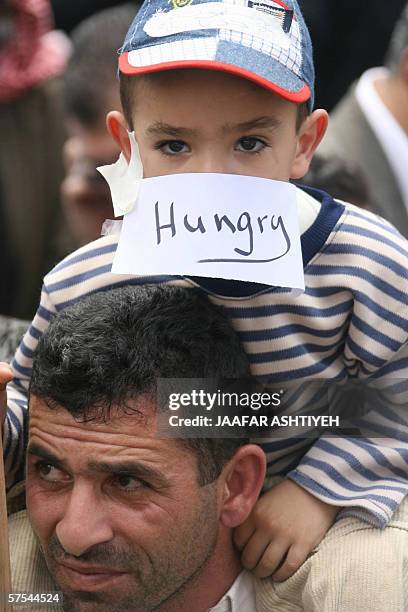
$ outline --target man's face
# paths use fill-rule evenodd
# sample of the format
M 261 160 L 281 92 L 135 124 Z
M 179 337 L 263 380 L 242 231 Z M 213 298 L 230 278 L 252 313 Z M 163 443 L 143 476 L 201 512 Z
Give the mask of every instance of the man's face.
M 133 121 L 146 177 L 189 172 L 203 172 L 248 175 L 286 181 L 291 177 L 298 140 L 296 129 L 297 107 L 292 104 L 244 79 L 215 71 L 186 70 L 164 72 L 140 78 L 135 82 L 133 110 Z
M 219 528 L 219 494 L 216 484 L 198 487 L 195 457 L 174 440 L 161 440 L 154 437 L 155 419 L 140 417 L 136 414 L 114 414 L 108 423 L 77 423 L 65 409 L 50 410 L 43 400 L 32 397 L 30 405 L 30 428 L 27 465 L 27 507 L 31 523 L 38 538 L 51 574 L 64 595 L 64 609 L 77 612 L 119 612 L 133 610 L 142 612 L 154 609 L 175 594 L 205 567 L 215 551 Z M 131 406 L 151 415 L 154 407 L 148 399 L 139 398 Z
M 65 217 L 72 234 L 77 244 L 81 245 L 99 238 L 103 221 L 113 218 L 113 209 L 110 191 L 108 185 L 96 168 L 102 165 L 108 165 L 114 163 L 118 158 L 120 151 L 117 144 L 111 139 L 107 131 L 105 121 L 101 119 L 92 127 L 84 124 L 74 117 L 69 117 L 66 122 L 67 131 L 69 136 L 64 146 L 64 158 L 66 173 L 65 178 L 61 186 L 61 193 Z M 120 102 L 116 85 L 114 90 L 107 97 L 106 108 L 120 108 Z M 106 113 L 102 109 L 101 118 Z

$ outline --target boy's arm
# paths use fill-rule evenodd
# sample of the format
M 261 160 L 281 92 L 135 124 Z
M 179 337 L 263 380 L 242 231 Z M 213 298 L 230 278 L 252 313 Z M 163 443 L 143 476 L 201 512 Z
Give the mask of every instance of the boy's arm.
M 282 482 L 276 484 L 259 499 L 252 513 L 245 523 L 235 530 L 234 539 L 237 546 L 242 552 L 242 564 L 261 578 L 271 575 L 274 581 L 286 580 L 296 571 L 322 539 L 337 517 L 354 516 L 372 525 L 382 528 L 386 527 L 396 509 L 408 493 L 408 344 L 396 354 L 394 359 L 377 372 L 376 382 L 388 387 L 388 392 L 376 403 L 380 410 L 372 410 L 354 423 L 367 435 L 359 437 L 321 436 Z M 264 451 L 268 451 L 268 444 L 265 440 Z
M 28 391 L 31 374 L 33 355 L 39 340 L 42 334 L 48 326 L 50 320 L 55 312 L 55 308 L 44 285 L 42 292 L 40 305 L 32 322 L 17 350 L 11 365 L 14 377 L 7 387 L 7 414 L 4 422 L 3 441 L 3 451 L 7 492 L 13 487 L 24 479 L 25 447 L 28 434 L 27 429 L 27 405 Z
M 289 478 L 324 502 L 343 507 L 338 517 L 353 516 L 380 528 L 386 527 L 395 511 L 408 493 L 408 343 L 405 343 L 391 360 L 375 371 L 374 381 L 376 385 L 388 388 L 377 404 L 382 407 L 371 411 L 356 421 L 355 425 L 362 431 L 363 436 L 337 437 L 321 436 L 302 458 L 296 468 L 288 473 Z
M 363 437 L 356 436 L 320 437 L 289 472 L 288 477 L 322 501 L 343 507 L 338 517 L 353 516 L 381 528 L 385 527 L 408 491 L 408 242 L 387 222 L 351 207 L 346 222 L 326 251 L 328 263 L 336 268 L 340 257 L 344 264 L 338 268 L 339 285 L 345 277 L 350 286 L 353 301 L 342 358 L 347 376 L 375 388 L 393 388 L 393 393 L 387 393 L 381 412 L 373 410 L 363 418 L 361 423 L 352 423 L 363 431 Z M 319 263 L 309 268 L 311 274 L 319 272 Z
M 1 362 L 0 365 L 0 435 L 2 438 L 3 432 L 3 425 L 6 417 L 7 409 L 7 397 L 6 388 L 8 383 L 12 380 L 13 376 L 10 366 L 6 363 Z
M 339 379 L 356 379 L 378 389 L 386 388 L 381 410 L 373 410 L 354 422 L 352 413 L 347 424 L 362 430 L 363 436 L 323 435 L 312 443 L 306 439 L 264 440 L 262 445 L 270 461 L 270 475 L 287 474 L 282 483 L 274 487 L 259 500 L 250 521 L 238 534 L 237 544 L 244 550 L 244 563 L 250 555 L 249 564 L 262 577 L 274 571 L 274 579 L 285 579 L 293 572 L 322 533 L 314 520 L 314 515 L 319 516 L 324 531 L 336 517 L 354 516 L 377 527 L 385 527 L 408 491 L 408 243 L 393 229 L 379 219 L 362 215 L 359 210 L 349 213 L 348 222 L 326 250 L 331 271 L 337 270 L 339 287 L 349 282 L 352 303 L 342 357 L 344 368 Z M 321 261 L 309 267 L 309 274 L 319 279 Z M 371 405 L 379 407 L 375 389 Z M 352 222 L 354 217 L 362 220 L 362 228 Z M 358 242 L 349 239 L 348 232 L 358 236 Z M 338 266 L 339 255 L 343 257 L 344 266 Z M 308 495 L 321 504 L 311 504 Z M 278 558 L 282 550 L 288 557 Z M 349 277 L 344 270 L 350 270 Z

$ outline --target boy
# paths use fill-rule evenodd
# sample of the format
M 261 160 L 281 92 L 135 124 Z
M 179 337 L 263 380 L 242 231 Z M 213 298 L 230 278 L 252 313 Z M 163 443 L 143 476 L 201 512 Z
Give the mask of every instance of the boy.
M 125 117 L 116 111 L 108 115 L 108 128 L 129 162 L 131 154 L 129 131 L 134 128 L 146 177 L 187 172 L 236 173 L 286 181 L 303 177 L 327 126 L 327 114 L 323 110 L 312 111 L 314 77 L 310 39 L 296 1 L 267 0 L 237 4 L 199 1 L 166 3 L 158 0 L 145 2 L 130 29 L 120 57 L 122 103 Z M 335 201 L 318 191 L 298 189 L 298 200 L 306 292 L 296 299 L 286 290 L 211 279 L 118 277 L 110 273 L 118 238 L 109 235 L 67 257 L 45 279 L 40 309 L 13 362 L 15 381 L 9 389 L 9 408 L 5 432 L 5 457 L 10 486 L 22 479 L 23 429 L 32 355 L 39 338 L 53 313 L 87 294 L 121 284 L 171 282 L 190 287 L 199 284 L 213 302 L 224 305 L 248 352 L 252 373 L 262 381 L 272 384 L 321 378 L 339 381 L 349 378 L 391 377 L 403 379 L 408 371 L 408 244 L 389 224 L 371 214 Z M 273 581 L 259 582 L 259 597 L 274 609 L 291 610 L 367 610 L 367 604 L 355 585 L 361 580 L 352 563 L 365 566 L 367 598 L 381 609 L 403 610 L 403 548 L 392 553 L 401 571 L 394 572 L 392 588 L 382 589 L 377 559 L 368 544 L 384 534 L 375 551 L 385 555 L 391 548 L 392 516 L 408 492 L 408 435 L 394 433 L 396 426 L 390 418 L 383 425 L 388 438 L 320 438 L 273 440 L 264 445 L 271 475 L 285 478 L 262 496 L 252 516 L 236 534 L 236 543 L 243 551 L 243 563 L 260 577 L 272 574 Z M 319 572 L 319 585 L 300 573 L 336 518 L 346 532 L 351 520 L 366 538 L 351 559 L 347 557 L 337 575 L 330 566 Z M 345 559 L 340 537 L 330 539 L 330 531 L 315 556 L 340 547 L 334 558 Z M 400 529 L 408 529 L 402 508 L 398 516 Z M 304 582 L 294 589 L 292 580 L 301 575 Z M 282 579 L 290 591 L 279 590 Z M 387 527 L 383 532 L 372 527 Z M 287 580 L 301 566 L 298 574 Z

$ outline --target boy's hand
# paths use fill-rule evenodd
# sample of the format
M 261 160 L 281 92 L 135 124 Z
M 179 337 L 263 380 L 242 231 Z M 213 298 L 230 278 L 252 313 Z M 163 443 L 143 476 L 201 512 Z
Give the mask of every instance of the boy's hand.
M 245 568 L 251 570 L 259 579 L 271 575 L 274 581 L 283 581 L 290 577 L 303 563 L 312 550 L 319 544 L 332 524 L 339 510 L 339 507 L 326 504 L 309 493 L 291 480 L 284 480 L 259 498 L 251 514 L 245 522 L 234 530 L 234 542 L 242 554 L 242 563 Z
M 3 424 L 4 422 L 7 410 L 7 404 L 6 387 L 7 383 L 11 381 L 13 377 L 12 371 L 9 365 L 5 363 L 0 362 L 0 435 L 2 435 Z

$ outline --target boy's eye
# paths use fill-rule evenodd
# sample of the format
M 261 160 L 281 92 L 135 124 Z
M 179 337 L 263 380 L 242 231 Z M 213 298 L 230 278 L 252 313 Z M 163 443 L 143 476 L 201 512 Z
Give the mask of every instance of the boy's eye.
M 254 153 L 260 152 L 266 145 L 266 143 L 260 139 L 255 137 L 242 137 L 238 142 L 236 146 L 237 150 Z
M 176 155 L 182 153 L 189 152 L 189 148 L 186 142 L 175 140 L 160 143 L 158 147 L 164 154 L 171 155 Z
M 115 476 L 114 480 L 117 487 L 124 491 L 132 492 L 142 487 L 144 483 L 139 479 L 130 475 L 122 474 Z

